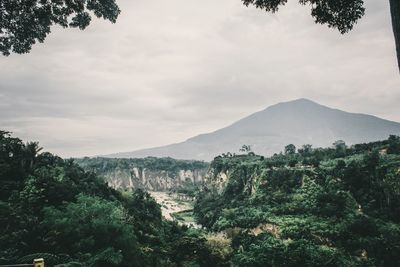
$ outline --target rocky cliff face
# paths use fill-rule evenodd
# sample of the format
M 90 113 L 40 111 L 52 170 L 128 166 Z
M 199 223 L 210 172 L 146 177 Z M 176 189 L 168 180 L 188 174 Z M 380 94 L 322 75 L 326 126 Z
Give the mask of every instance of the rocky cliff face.
M 152 157 L 132 159 L 112 159 L 99 157 L 97 158 L 86 158 L 76 159 L 76 162 L 87 171 L 92 171 L 101 177 L 112 187 L 119 190 L 124 190 L 136 188 L 142 188 L 151 191 L 164 191 L 171 190 L 198 184 L 203 182 L 209 168 L 209 164 L 201 161 L 176 160 L 171 158 L 156 158 Z
M 238 155 L 231 157 L 218 157 L 214 159 L 205 178 L 205 183 L 209 189 L 219 194 L 223 194 L 225 190 L 234 191 L 237 193 L 243 193 L 249 195 L 253 195 L 263 183 L 264 178 L 274 171 L 274 167 L 267 167 L 263 165 L 264 157 L 255 155 L 250 156 L 242 155 Z
M 151 191 L 164 191 L 181 187 L 190 184 L 198 184 L 204 181 L 208 169 L 202 169 L 186 170 L 182 169 L 175 173 L 173 173 L 163 170 L 151 170 L 144 168 L 135 167 L 131 169 L 117 169 L 108 171 L 102 174 L 102 175 L 110 186 L 114 188 L 123 190 L 135 188 L 142 188 Z

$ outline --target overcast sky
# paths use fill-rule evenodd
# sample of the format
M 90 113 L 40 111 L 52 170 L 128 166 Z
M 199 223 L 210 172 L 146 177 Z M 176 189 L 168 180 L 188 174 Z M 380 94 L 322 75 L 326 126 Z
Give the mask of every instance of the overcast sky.
M 351 33 L 343 35 L 325 26 L 314 24 L 308 7 L 299 6 L 295 0 L 274 14 L 243 6 L 240 0 L 145 0 L 119 0 L 122 12 L 116 24 L 96 20 L 84 31 L 54 28 L 44 44 L 35 45 L 31 54 L 0 57 L 0 128 L 11 131 L 21 139 L 39 141 L 45 149 L 65 157 L 103 154 L 133 150 L 178 142 L 198 134 L 215 130 L 275 103 L 304 97 L 328 106 L 352 112 L 366 113 L 400 122 L 400 79 L 395 58 L 394 41 L 391 28 L 388 1 L 366 0 L 366 14 Z

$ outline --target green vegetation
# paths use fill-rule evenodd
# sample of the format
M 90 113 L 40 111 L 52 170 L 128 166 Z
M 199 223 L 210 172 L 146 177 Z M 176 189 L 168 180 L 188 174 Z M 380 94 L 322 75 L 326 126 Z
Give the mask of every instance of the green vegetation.
M 141 188 L 153 191 L 167 191 L 184 194 L 194 197 L 201 183 L 209 168 L 209 163 L 201 161 L 183 160 L 178 160 L 170 158 L 158 158 L 154 157 L 138 158 L 102 158 L 104 157 L 90 158 L 87 157 L 74 160 L 85 170 L 93 172 L 106 181 L 117 190 L 130 190 L 133 188 Z
M 43 42 L 47 36 L 51 31 L 51 26 L 58 25 L 64 28 L 72 27 L 84 30 L 90 23 L 93 17 L 102 18 L 115 23 L 120 11 L 119 7 L 114 0 L 63 1 L 45 1 L 41 0 L 27 1 L 3 0 L 0 3 L 0 52 L 7 56 L 12 52 L 21 54 L 30 52 L 32 46 L 37 42 Z
M 176 212 L 170 215 L 174 218 L 174 219 L 180 221 L 188 223 L 190 223 L 194 222 L 193 214 L 193 210 L 183 210 L 185 211 Z
M 21 263 L 31 262 L 33 258 L 44 257 L 48 266 L 64 267 L 69 266 L 250 266 L 383 266 L 400 266 L 400 138 L 392 135 L 388 140 L 349 147 L 342 141 L 335 142 L 332 148 L 314 149 L 309 144 L 297 149 L 292 145 L 286 146 L 284 152 L 267 158 L 250 153 L 236 156 L 229 154 L 217 157 L 211 164 L 213 176 L 197 195 L 193 212 L 197 222 L 206 227 L 202 229 L 189 228 L 162 219 L 160 207 L 148 193 L 138 189 L 131 192 L 119 192 L 109 187 L 92 172 L 86 172 L 72 160 L 64 160 L 47 152 L 43 152 L 36 142 L 25 143 L 6 132 L 0 132 L 0 264 Z M 176 220 L 191 221 L 192 212 L 187 211 L 174 214 Z
M 186 196 L 194 198 L 199 191 L 199 186 L 200 188 L 201 184 L 196 184 L 189 182 L 185 182 L 181 187 L 175 188 L 169 191 L 176 193 L 186 195 Z
M 113 170 L 119 169 L 123 170 L 136 168 L 141 169 L 146 169 L 152 171 L 164 171 L 168 174 L 172 176 L 176 176 L 180 170 L 184 170 L 207 169 L 210 165 L 207 163 L 202 161 L 182 160 L 177 160 L 169 157 L 163 158 L 152 157 L 140 158 L 104 158 L 100 157 L 94 158 L 85 157 L 85 158 L 76 159 L 76 162 L 85 169 L 93 171 L 100 175 Z
M 342 141 L 335 142 L 333 148 L 313 149 L 311 145 L 306 145 L 297 150 L 293 145 L 286 146 L 284 153 L 276 154 L 269 158 L 254 155 L 240 156 L 219 156 L 210 164 L 214 172 L 214 177 L 198 196 L 194 209 L 197 221 L 211 231 L 223 233 L 232 240 L 230 247 L 233 251 L 229 260 L 234 266 L 400 266 L 400 137 L 391 136 L 388 140 L 349 147 Z M 223 180 L 224 173 L 228 178 Z
M 20 139 L 12 137 L 9 133 L 0 131 L 0 264 L 29 263 L 33 258 L 44 257 L 47 266 L 67 267 L 72 266 L 217 266 L 224 261 L 218 254 L 214 255 L 208 245 L 205 238 L 201 237 L 199 232 L 191 232 L 173 222 L 162 220 L 160 207 L 148 193 L 141 190 L 121 193 L 107 186 L 104 181 L 90 172 L 86 172 L 72 160 L 64 160 L 47 152 L 41 153 L 37 142 L 23 143 Z
M 311 8 L 311 15 L 315 20 L 316 23 L 321 24 L 326 24 L 331 28 L 335 28 L 339 30 L 339 32 L 343 34 L 353 29 L 354 25 L 358 22 L 359 19 L 363 17 L 365 13 L 364 0 L 299 0 L 300 5 L 309 5 Z M 389 0 L 390 7 L 390 11 L 397 55 L 398 66 L 400 71 L 400 2 L 397 0 Z M 242 0 L 245 6 L 253 5 L 268 12 L 277 12 L 279 8 L 287 3 L 287 0 Z

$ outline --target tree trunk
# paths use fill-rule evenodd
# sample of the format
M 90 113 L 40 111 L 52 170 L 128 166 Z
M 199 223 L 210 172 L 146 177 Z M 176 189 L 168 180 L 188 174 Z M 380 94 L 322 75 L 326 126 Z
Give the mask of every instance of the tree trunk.
M 394 34 L 395 43 L 396 47 L 397 59 L 399 70 L 400 72 L 400 0 L 389 0 L 390 4 L 390 9 L 392 21 L 392 25 Z

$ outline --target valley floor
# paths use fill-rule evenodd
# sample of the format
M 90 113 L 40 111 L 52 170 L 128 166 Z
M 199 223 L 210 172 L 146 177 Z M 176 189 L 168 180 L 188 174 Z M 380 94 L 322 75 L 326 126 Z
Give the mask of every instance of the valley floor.
M 200 228 L 201 226 L 196 223 L 193 217 L 193 204 L 191 201 L 178 199 L 175 194 L 172 194 L 168 192 L 154 191 L 149 192 L 156 201 L 161 205 L 161 209 L 163 217 L 168 220 L 177 220 L 179 224 L 183 225 L 192 226 L 190 227 Z

